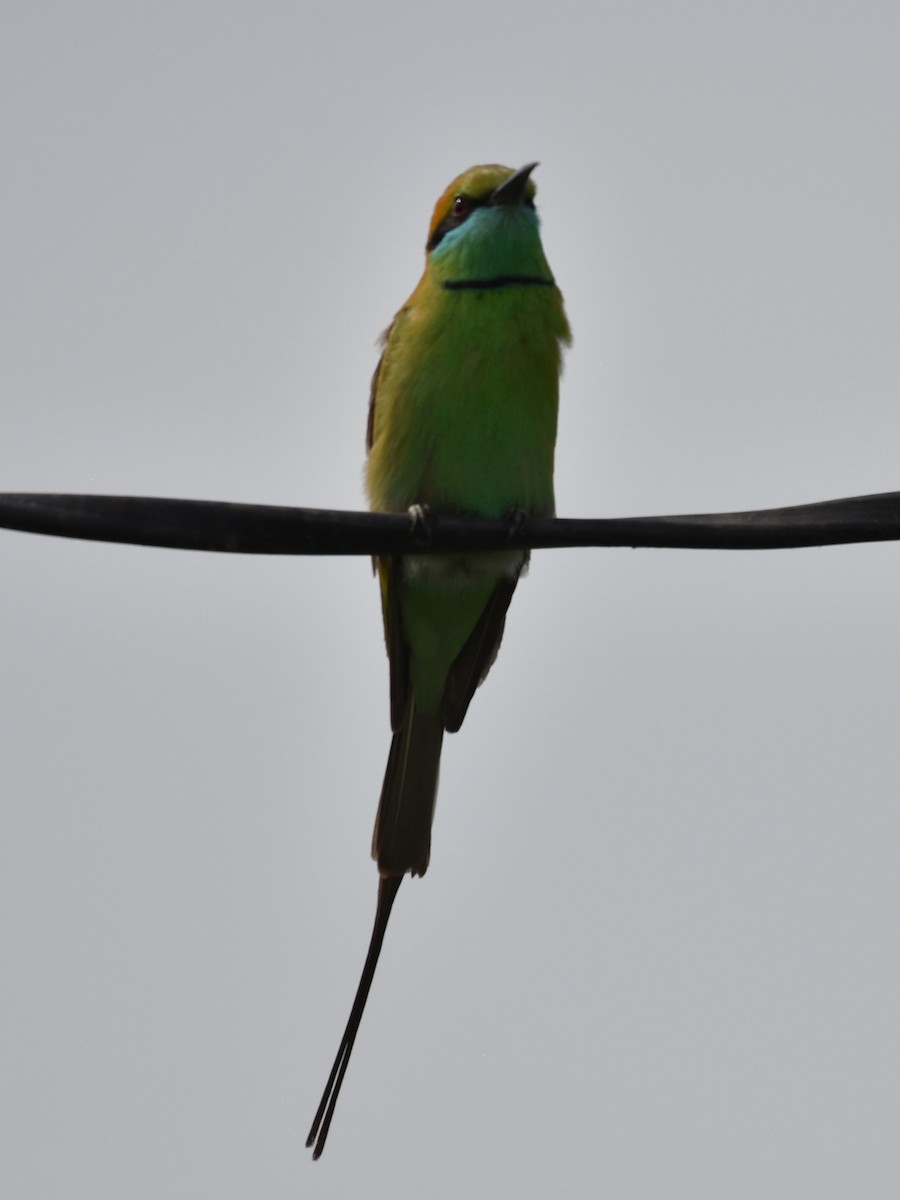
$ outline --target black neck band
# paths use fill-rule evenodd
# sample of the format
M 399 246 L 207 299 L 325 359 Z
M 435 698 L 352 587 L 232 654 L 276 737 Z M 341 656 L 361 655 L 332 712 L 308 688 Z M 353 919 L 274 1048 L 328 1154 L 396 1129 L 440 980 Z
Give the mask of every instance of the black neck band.
M 442 286 L 447 290 L 471 290 L 494 289 L 517 285 L 555 287 L 555 282 L 552 278 L 524 275 L 503 275 L 485 279 L 473 279 L 444 281 Z

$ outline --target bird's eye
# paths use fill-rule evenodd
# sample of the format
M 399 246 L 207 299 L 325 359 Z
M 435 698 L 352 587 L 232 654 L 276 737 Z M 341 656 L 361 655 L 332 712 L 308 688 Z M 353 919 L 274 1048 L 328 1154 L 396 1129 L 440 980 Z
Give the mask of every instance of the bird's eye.
M 466 221 L 470 214 L 483 202 L 462 194 L 457 194 L 454 198 L 445 217 L 432 234 L 427 244 L 427 250 L 432 251 L 438 246 L 446 235 L 457 228 Z

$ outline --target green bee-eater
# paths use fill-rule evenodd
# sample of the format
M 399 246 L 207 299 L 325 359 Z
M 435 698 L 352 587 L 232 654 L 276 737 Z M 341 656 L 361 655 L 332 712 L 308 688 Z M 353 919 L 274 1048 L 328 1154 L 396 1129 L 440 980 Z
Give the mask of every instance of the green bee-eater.
M 397 513 L 411 510 L 426 522 L 429 511 L 490 517 L 554 514 L 553 470 L 562 346 L 571 338 L 562 300 L 544 255 L 534 208 L 533 162 L 517 171 L 498 165 L 475 166 L 455 179 L 437 203 L 429 229 L 424 275 L 383 336 L 384 349 L 372 381 L 367 436 L 366 486 L 373 511 Z M 496 658 L 504 628 L 505 615 L 528 554 L 508 552 L 383 558 L 377 561 L 390 672 L 390 704 L 393 735 L 374 832 L 373 850 L 380 876 L 375 926 L 360 983 L 340 1047 L 307 1142 L 321 1155 L 373 977 L 394 898 L 405 873 L 421 876 L 427 870 L 443 733 L 459 730 L 473 695 Z

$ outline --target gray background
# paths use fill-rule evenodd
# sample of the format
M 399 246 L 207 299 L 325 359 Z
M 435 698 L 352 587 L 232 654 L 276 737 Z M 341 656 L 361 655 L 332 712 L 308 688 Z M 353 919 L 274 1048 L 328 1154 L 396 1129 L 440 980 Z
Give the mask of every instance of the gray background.
M 900 1191 L 900 809 L 898 547 L 889 545 L 757 554 L 609 551 L 542 552 L 516 598 L 499 664 L 445 755 L 430 875 L 404 885 L 325 1158 L 312 1166 L 302 1145 L 345 1020 L 369 935 L 377 879 L 367 849 L 390 734 L 377 591 L 365 561 L 268 561 L 84 544 L 0 534 L 0 922 L 0 1191 L 8 1197 L 397 1197 L 896 1197 Z M 360 507 L 363 433 L 375 338 L 417 281 L 431 206 L 451 177 L 476 161 L 542 162 L 536 174 L 548 256 L 565 294 L 576 338 L 564 379 L 556 480 L 562 515 L 622 515 L 764 507 L 900 488 L 900 8 L 884 3 L 494 3 L 16 3 L 0 14 L 1 487 Z

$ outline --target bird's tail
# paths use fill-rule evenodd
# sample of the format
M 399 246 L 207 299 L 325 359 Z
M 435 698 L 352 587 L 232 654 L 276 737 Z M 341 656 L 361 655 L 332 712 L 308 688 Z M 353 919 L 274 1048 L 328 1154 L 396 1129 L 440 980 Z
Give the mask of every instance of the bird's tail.
M 431 831 L 437 791 L 440 757 L 444 728 L 440 714 L 419 710 L 411 693 L 401 727 L 394 735 L 385 774 L 373 837 L 372 852 L 382 877 L 405 874 L 423 875 L 427 869 L 430 853 Z

